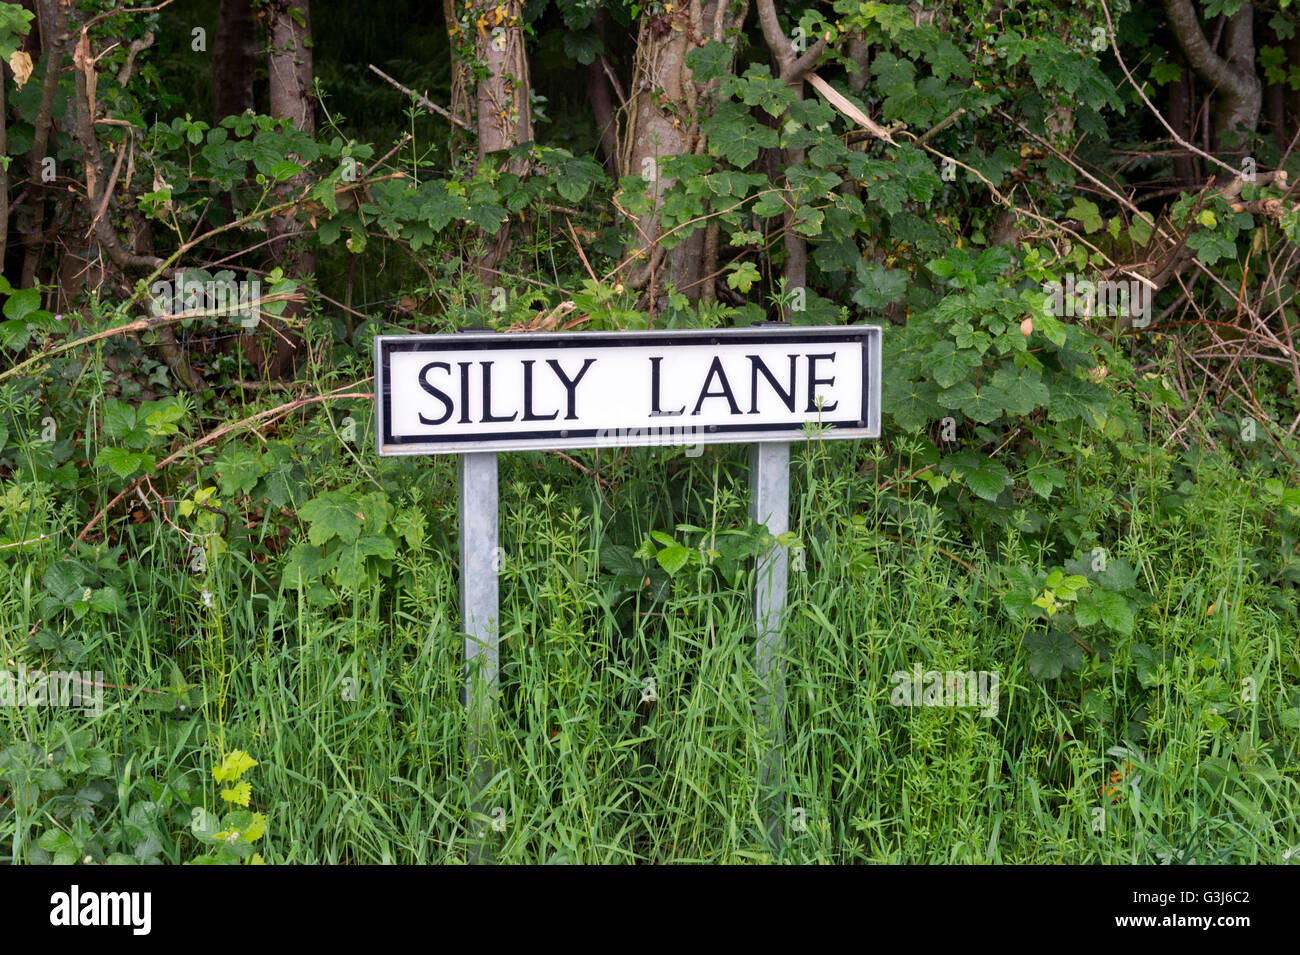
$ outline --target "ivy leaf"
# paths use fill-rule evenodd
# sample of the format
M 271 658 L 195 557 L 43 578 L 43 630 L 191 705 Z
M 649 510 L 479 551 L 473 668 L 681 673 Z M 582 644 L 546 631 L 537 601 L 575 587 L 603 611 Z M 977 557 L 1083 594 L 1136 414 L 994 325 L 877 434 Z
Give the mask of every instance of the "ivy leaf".
M 771 76 L 770 70 L 765 66 L 751 65 L 741 77 L 732 76 L 725 80 L 721 88 L 721 96 L 726 97 L 738 95 L 746 105 L 760 107 L 773 117 L 781 115 L 794 97 L 794 93 L 784 81 Z

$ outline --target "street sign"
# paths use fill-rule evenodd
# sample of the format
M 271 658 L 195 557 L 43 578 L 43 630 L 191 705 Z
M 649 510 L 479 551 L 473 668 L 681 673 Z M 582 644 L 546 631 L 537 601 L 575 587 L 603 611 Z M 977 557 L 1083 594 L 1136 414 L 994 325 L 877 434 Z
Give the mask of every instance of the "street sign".
M 880 435 L 881 330 L 878 326 L 802 327 L 766 325 L 743 329 L 677 331 L 501 334 L 479 332 L 375 337 L 376 442 L 378 455 L 458 454 L 461 631 L 465 636 L 465 699 L 469 720 L 469 779 L 473 804 L 493 773 L 484 742 L 499 681 L 498 500 L 497 451 L 750 442 L 750 517 L 778 538 L 789 529 L 789 448 L 814 426 L 819 439 L 876 438 Z M 768 742 L 759 772 L 760 791 L 771 791 L 767 825 L 774 846 L 781 841 L 784 675 L 781 621 L 787 585 L 788 552 L 776 542 L 758 558 L 752 597 L 756 632 L 756 669 L 763 687 L 756 708 Z
M 875 326 L 821 327 L 758 327 L 742 329 L 633 332 L 408 335 L 376 337 L 376 436 L 380 456 L 682 444 L 787 441 L 800 440 L 807 425 L 823 425 L 822 438 L 874 438 L 880 434 L 880 329 Z

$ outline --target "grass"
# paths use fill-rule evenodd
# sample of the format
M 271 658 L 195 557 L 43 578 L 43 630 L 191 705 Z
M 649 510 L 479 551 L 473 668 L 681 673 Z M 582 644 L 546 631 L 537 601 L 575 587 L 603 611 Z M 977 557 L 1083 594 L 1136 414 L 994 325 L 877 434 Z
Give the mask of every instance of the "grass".
M 72 833 L 92 860 L 118 853 L 179 863 L 203 854 L 184 824 L 196 806 L 219 808 L 210 768 L 231 748 L 253 755 L 253 802 L 270 820 L 259 849 L 269 863 L 445 863 L 485 857 L 505 862 L 736 862 L 1011 863 L 1280 862 L 1300 844 L 1297 789 L 1298 647 L 1294 598 L 1262 584 L 1252 568 L 1261 548 L 1281 547 L 1242 468 L 1220 458 L 1200 462 L 1179 516 L 1168 521 L 1152 503 L 1171 480 L 1168 460 L 1141 474 L 1116 474 L 1082 458 L 1066 498 L 1093 514 L 1098 529 L 1121 526 L 1111 550 L 1140 569 L 1152 602 L 1139 612 L 1135 635 L 1093 648 L 1078 671 L 1048 682 L 1032 676 L 1018 627 L 1000 609 L 998 564 L 1055 565 L 1010 521 L 980 547 L 951 537 L 920 481 L 885 491 L 871 475 L 881 447 L 845 441 L 794 448 L 791 525 L 805 546 L 805 570 L 792 572 L 783 648 L 787 678 L 783 789 L 773 794 L 760 784 L 766 751 L 748 591 L 693 565 L 670 580 L 664 600 L 617 592 L 600 560 L 608 544 L 638 546 L 646 532 L 688 524 L 716 532 L 745 525 L 744 449 L 715 449 L 693 462 L 674 452 L 633 451 L 611 472 L 618 488 L 607 491 L 552 455 L 502 457 L 501 698 L 480 747 L 491 766 L 485 792 L 471 792 L 456 591 L 454 473 L 451 459 L 387 461 L 426 520 L 417 544 L 399 552 L 391 576 L 324 609 L 273 583 L 257 546 L 230 549 L 196 578 L 172 529 L 150 522 L 125 529 L 130 616 L 58 617 L 70 665 L 104 669 L 111 689 L 96 720 L 55 708 L 0 708 L 0 746 L 51 752 L 66 729 L 87 726 L 112 763 L 101 800 L 79 799 L 68 771 L 60 786 L 21 787 L 16 755 L 0 778 L 0 852 L 21 863 L 49 858 L 38 837 L 53 830 Z M 996 672 L 1000 682 L 999 712 L 890 704 L 891 673 L 922 669 Z M 0 563 L 0 646 L 6 660 L 32 658 L 27 636 L 41 627 L 40 578 L 55 553 L 25 551 Z M 192 713 L 149 706 L 174 681 L 173 664 L 202 704 Z M 783 840 L 766 840 L 768 806 L 781 806 Z M 1115 795 L 1103 796 L 1111 773 L 1132 764 Z M 1143 672 L 1139 642 L 1164 661 Z M 1254 680 L 1256 702 L 1240 704 L 1245 679 Z

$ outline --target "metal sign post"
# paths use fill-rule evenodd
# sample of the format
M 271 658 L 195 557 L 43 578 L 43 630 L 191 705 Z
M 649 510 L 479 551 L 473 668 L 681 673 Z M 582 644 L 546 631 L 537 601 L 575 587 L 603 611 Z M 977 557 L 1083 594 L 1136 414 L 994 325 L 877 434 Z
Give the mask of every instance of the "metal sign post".
M 745 329 L 601 333 L 401 335 L 376 337 L 376 442 L 379 455 L 459 454 L 459 539 L 461 616 L 465 642 L 469 804 L 476 807 L 493 773 L 485 747 L 499 681 L 498 506 L 497 451 L 750 442 L 751 518 L 778 536 L 789 530 L 790 442 L 802 439 L 807 425 L 821 426 L 821 439 L 877 438 L 880 427 L 881 328 L 874 326 L 799 328 L 764 326 Z M 786 813 L 783 770 L 785 680 L 781 626 L 788 580 L 788 551 L 776 543 L 758 559 L 753 603 L 756 629 L 756 669 L 762 685 L 756 714 L 768 743 L 759 771 L 760 791 L 769 794 L 766 825 L 773 845 L 780 843 Z
M 753 609 L 756 625 L 756 666 L 761 688 L 757 706 L 758 721 L 767 742 L 760 771 L 759 792 L 773 788 L 766 810 L 769 837 L 775 847 L 780 844 L 786 812 L 783 774 L 785 673 L 782 657 L 785 649 L 780 622 L 785 605 L 788 582 L 788 548 L 775 543 L 766 553 L 759 556 L 756 569 Z M 751 446 L 749 475 L 751 487 L 750 519 L 766 527 L 774 538 L 789 530 L 789 443 L 769 442 Z
M 475 807 L 491 776 L 491 766 L 483 751 L 499 680 L 498 507 L 498 482 L 497 455 L 494 451 L 460 454 L 458 467 L 459 515 L 460 605 L 465 642 L 466 682 L 464 700 L 467 709 L 469 726 L 469 804 Z

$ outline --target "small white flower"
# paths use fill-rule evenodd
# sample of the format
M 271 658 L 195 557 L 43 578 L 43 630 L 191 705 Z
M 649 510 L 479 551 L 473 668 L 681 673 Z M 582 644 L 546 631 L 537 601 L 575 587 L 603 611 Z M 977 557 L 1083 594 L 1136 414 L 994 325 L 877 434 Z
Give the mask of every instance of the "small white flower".
M 92 856 L 88 855 L 83 859 L 84 864 L 91 864 L 93 860 Z
M 210 608 L 212 605 L 212 594 L 204 588 L 201 593 L 201 597 L 205 606 Z

